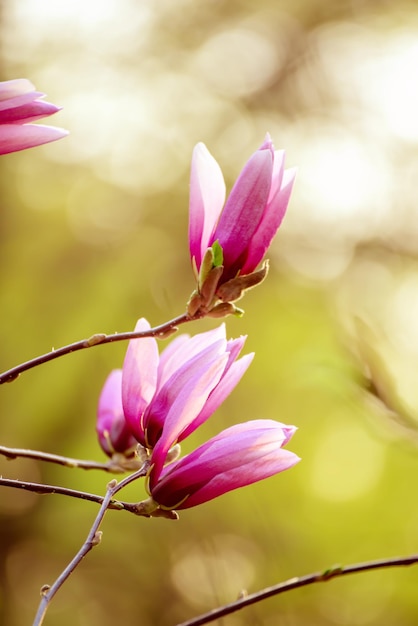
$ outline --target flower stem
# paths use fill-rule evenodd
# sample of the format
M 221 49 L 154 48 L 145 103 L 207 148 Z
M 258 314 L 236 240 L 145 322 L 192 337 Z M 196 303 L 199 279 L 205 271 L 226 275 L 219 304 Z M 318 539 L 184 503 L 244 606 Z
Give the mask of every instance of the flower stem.
M 13 381 L 23 372 L 73 352 L 104 344 L 120 341 L 124 341 L 137 338 L 152 337 L 158 337 L 163 338 L 175 332 L 178 326 L 185 323 L 199 319 L 203 315 L 197 314 L 192 317 L 185 313 L 163 324 L 146 331 L 117 333 L 108 335 L 99 333 L 95 334 L 89 338 L 78 341 L 44 354 L 22 363 L 0 374 L 0 384 Z
M 247 606 L 254 604 L 270 597 L 278 595 L 294 589 L 304 587 L 316 583 L 323 582 L 327 582 L 331 579 L 357 573 L 380 569 L 413 565 L 418 563 L 418 554 L 410 556 L 382 559 L 354 564 L 347 566 L 333 566 L 326 570 L 291 579 L 246 596 L 233 602 L 181 623 L 176 626 L 201 626 L 209 623 L 231 614 Z
M 51 586 L 46 585 L 41 589 L 42 598 L 32 626 L 41 626 L 49 606 L 53 598 L 57 592 L 92 548 L 100 543 L 102 534 L 99 529 L 106 512 L 111 506 L 114 495 L 124 487 L 138 478 L 142 477 L 146 474 L 148 463 L 146 463 L 141 469 L 120 481 L 119 483 L 114 479 L 108 483 L 106 494 L 102 499 L 101 506 L 84 543 L 69 564 L 65 568 Z

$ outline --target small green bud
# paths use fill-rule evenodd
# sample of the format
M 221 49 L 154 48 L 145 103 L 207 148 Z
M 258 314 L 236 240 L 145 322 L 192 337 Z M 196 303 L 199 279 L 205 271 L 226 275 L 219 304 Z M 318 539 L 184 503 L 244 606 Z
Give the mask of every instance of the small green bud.
M 101 343 L 106 339 L 106 335 L 102 333 L 97 333 L 89 338 L 86 342 L 87 346 L 90 347 L 97 345 Z
M 218 240 L 217 240 L 212 244 L 213 256 L 213 265 L 214 267 L 218 267 L 223 265 L 223 250 L 221 245 L 220 245 Z
M 102 538 L 103 532 L 101 531 L 97 531 L 94 536 L 92 541 L 92 545 L 95 546 L 100 544 Z

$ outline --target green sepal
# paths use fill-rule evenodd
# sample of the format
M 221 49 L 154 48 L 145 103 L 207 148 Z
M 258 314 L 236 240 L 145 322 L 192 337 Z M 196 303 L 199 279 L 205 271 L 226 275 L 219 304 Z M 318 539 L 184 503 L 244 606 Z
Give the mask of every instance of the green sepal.
M 218 240 L 217 240 L 212 244 L 213 258 L 213 265 L 214 267 L 218 267 L 223 265 L 223 261 L 224 259 L 222 246 L 220 245 Z

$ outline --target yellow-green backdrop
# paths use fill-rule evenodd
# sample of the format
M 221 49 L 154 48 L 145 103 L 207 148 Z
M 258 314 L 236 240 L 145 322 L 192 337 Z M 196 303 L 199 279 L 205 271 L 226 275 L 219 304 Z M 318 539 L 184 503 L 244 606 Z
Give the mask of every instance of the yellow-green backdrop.
M 257 353 L 253 365 L 225 404 L 183 447 L 188 451 L 228 425 L 254 418 L 273 418 L 299 427 L 288 447 L 303 458 L 294 469 L 181 514 L 179 522 L 141 518 L 111 510 L 103 523 L 103 543 L 91 552 L 54 599 L 44 624 L 67 626 L 124 624 L 168 626 L 276 582 L 331 566 L 417 552 L 418 513 L 415 420 L 417 412 L 418 311 L 416 182 L 418 171 L 418 10 L 414 0 L 392 3 L 376 0 L 139 0 L 10 0 L 1 6 L 1 80 L 26 77 L 64 110 L 47 122 L 70 129 L 70 137 L 47 146 L 1 157 L 0 220 L 0 365 L 2 370 L 93 333 L 131 330 L 142 315 L 155 325 L 181 313 L 194 286 L 187 245 L 188 179 L 192 146 L 203 140 L 222 166 L 229 189 L 244 163 L 269 130 L 278 148 L 286 148 L 287 164 L 300 168 L 289 212 L 269 254 L 271 270 L 267 281 L 243 299 L 244 318 L 225 320 L 229 337 L 248 333 L 246 349 Z M 105 460 L 95 438 L 96 401 L 109 370 L 122 365 L 126 345 L 119 343 L 82 351 L 34 369 L 0 388 L 0 442 L 3 446 L 32 448 L 73 457 Z M 83 543 L 98 506 L 56 495 L 41 496 L 2 487 L 0 494 L 0 623 L 9 626 L 32 624 L 42 584 L 51 583 Z M 412 626 L 418 622 L 418 568 L 367 573 L 303 589 L 260 603 L 222 620 L 222 625 Z M 0 457 L 1 476 L 60 485 L 103 495 L 109 475 Z M 391 407 L 401 408 L 402 417 L 393 414 L 361 387 L 361 372 L 371 373 L 375 385 Z M 135 501 L 144 497 L 143 484 L 134 484 L 123 497 Z M 204 320 L 183 329 L 192 333 L 213 327 L 218 322 Z

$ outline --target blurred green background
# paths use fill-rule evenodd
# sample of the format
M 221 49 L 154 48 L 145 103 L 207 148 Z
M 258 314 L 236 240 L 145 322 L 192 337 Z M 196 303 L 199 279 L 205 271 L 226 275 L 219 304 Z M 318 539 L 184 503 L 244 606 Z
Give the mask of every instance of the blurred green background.
M 229 189 L 241 168 L 269 130 L 278 148 L 286 148 L 288 165 L 300 168 L 289 212 L 269 254 L 272 269 L 266 282 L 243 299 L 244 318 L 226 320 L 229 337 L 248 333 L 247 349 L 257 356 L 242 382 L 213 418 L 184 444 L 187 451 L 228 425 L 253 418 L 272 418 L 299 426 L 289 447 L 304 459 L 293 470 L 181 514 L 179 522 L 141 518 L 111 510 L 104 521 L 102 546 L 91 552 L 53 601 L 44 623 L 77 626 L 118 623 L 169 626 L 267 585 L 335 565 L 417 552 L 418 501 L 416 497 L 418 388 L 416 383 L 418 354 L 418 229 L 416 187 L 418 172 L 418 10 L 416 1 L 354 0 L 198 0 L 10 0 L 1 3 L 2 80 L 26 77 L 65 109 L 48 122 L 70 129 L 70 136 L 59 142 L 1 158 L 0 363 L 1 371 L 51 349 L 96 333 L 131 330 L 142 315 L 155 326 L 183 312 L 194 285 L 187 249 L 188 178 L 194 143 L 203 140 L 222 167 Z M 94 438 L 97 398 L 109 370 L 122 364 L 126 345 L 121 343 L 79 352 L 33 370 L 0 389 L 0 444 L 32 448 L 75 457 L 105 460 Z M 98 508 L 93 503 L 2 488 L 0 500 L 0 623 L 9 626 L 32 624 L 42 584 L 52 583 L 83 542 Z M 418 622 L 417 568 L 368 573 L 298 590 L 253 606 L 218 622 L 224 626 L 327 625 L 413 626 Z M 0 475 L 104 494 L 108 475 L 0 458 Z M 397 416 L 361 387 L 363 373 L 373 377 L 373 386 L 401 416 Z M 141 484 L 129 487 L 123 499 L 143 499 Z M 184 330 L 197 333 L 216 324 L 205 320 Z

